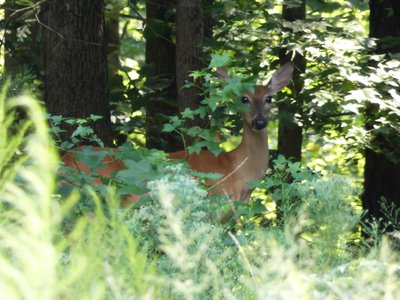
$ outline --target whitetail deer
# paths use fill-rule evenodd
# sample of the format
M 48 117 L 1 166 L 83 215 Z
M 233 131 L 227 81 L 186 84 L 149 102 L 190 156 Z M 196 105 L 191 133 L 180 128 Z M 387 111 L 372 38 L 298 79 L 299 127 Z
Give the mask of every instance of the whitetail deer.
M 242 94 L 241 102 L 250 106 L 248 111 L 242 113 L 243 121 L 243 136 L 240 145 L 235 149 L 229 152 L 224 152 L 215 157 L 210 151 L 204 150 L 197 154 L 189 154 L 185 151 L 181 151 L 167 154 L 170 159 L 186 159 L 191 169 L 201 172 L 208 173 L 218 173 L 222 175 L 222 178 L 216 182 L 208 182 L 207 184 L 216 188 L 211 193 L 219 192 L 225 195 L 229 195 L 231 200 L 235 201 L 248 202 L 250 196 L 252 191 L 249 187 L 249 181 L 262 179 L 267 170 L 269 161 L 269 153 L 267 128 L 271 106 L 272 96 L 283 89 L 291 80 L 294 68 L 292 63 L 287 63 L 274 73 L 267 85 L 255 85 L 253 91 L 248 91 Z M 99 175 L 107 178 L 111 177 L 112 172 L 116 172 L 121 170 L 125 167 L 123 162 L 116 160 L 111 155 L 107 155 L 103 160 L 105 166 L 96 170 Z M 76 170 L 83 171 L 88 174 L 89 168 L 75 159 L 73 153 L 82 150 L 84 146 L 75 149 L 61 157 L 65 166 L 73 167 Z M 127 199 L 128 202 L 140 199 L 140 196 L 133 195 Z M 227 77 L 226 71 L 219 70 L 220 77 Z M 93 147 L 94 151 L 102 150 L 106 148 Z

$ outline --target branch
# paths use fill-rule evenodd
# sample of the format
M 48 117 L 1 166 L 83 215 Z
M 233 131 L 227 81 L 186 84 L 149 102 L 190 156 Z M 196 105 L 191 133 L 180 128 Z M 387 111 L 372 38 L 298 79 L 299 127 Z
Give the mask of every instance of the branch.
M 318 118 L 323 119 L 333 118 L 347 116 L 355 116 L 358 114 L 351 112 L 343 112 L 345 113 L 340 113 L 324 115 L 319 115 Z
M 208 189 L 211 189 L 217 186 L 218 185 L 219 185 L 225 181 L 240 169 L 245 163 L 249 158 L 250 157 L 246 157 L 234 170 L 225 176 L 220 180 Z
M 11 20 L 13 18 L 18 14 L 25 11 L 29 10 L 33 9 L 32 10 L 39 6 L 43 3 L 49 1 L 47 0 L 41 0 L 36 3 L 30 6 L 19 9 L 9 9 L 10 10 L 14 11 L 6 20 L 4 28 L 4 33 L 0 41 L 0 49 L 5 43 L 5 39 L 8 27 Z M 5 8 L 6 11 L 8 8 Z M 14 4 L 15 6 L 15 2 L 14 0 Z
M 59 39 L 66 40 L 76 42 L 84 43 L 88 45 L 97 46 L 95 47 L 100 47 L 100 45 L 101 44 L 92 42 L 79 39 L 69 38 L 67 38 L 57 31 L 48 26 L 42 22 L 40 20 L 38 14 L 35 14 L 35 17 L 39 25 L 43 26 L 43 27 L 59 36 L 61 38 Z

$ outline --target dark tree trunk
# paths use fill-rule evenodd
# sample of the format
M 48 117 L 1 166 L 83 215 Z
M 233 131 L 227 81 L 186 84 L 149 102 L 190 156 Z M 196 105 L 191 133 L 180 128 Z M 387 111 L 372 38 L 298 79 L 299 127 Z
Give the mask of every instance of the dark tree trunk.
M 151 0 L 146 3 L 147 24 L 145 32 L 146 42 L 146 63 L 148 66 L 146 84 L 153 92 L 149 94 L 149 98 L 146 107 L 146 147 L 151 148 L 155 148 L 170 152 L 177 150 L 182 148 L 182 141 L 180 136 L 175 133 L 168 133 L 162 132 L 163 125 L 168 121 L 168 117 L 178 113 L 175 71 L 175 46 L 172 40 L 172 31 L 171 24 L 173 21 L 173 16 L 167 17 L 173 7 L 173 1 L 163 0 Z
M 389 204 L 392 203 L 399 207 L 400 207 L 400 163 L 395 163 L 389 160 L 382 154 L 378 154 L 370 149 L 366 149 L 365 156 L 366 161 L 365 165 L 364 184 L 364 192 L 362 198 L 363 209 L 368 210 L 368 216 L 378 218 L 383 217 L 381 209 L 381 204 L 382 196 Z
M 392 37 L 396 38 L 400 38 L 400 1 L 396 0 L 370 0 L 370 22 L 369 27 L 370 33 L 370 37 L 378 38 L 378 53 L 393 52 L 400 52 L 400 44 L 397 40 L 397 44 L 392 41 L 388 44 L 385 43 L 386 39 Z
M 301 161 L 302 139 L 302 129 L 295 121 L 295 114 L 302 115 L 303 100 L 300 93 L 303 87 L 303 83 L 300 77 L 300 74 L 305 72 L 306 65 L 306 61 L 304 57 L 298 53 L 295 53 L 294 60 L 295 68 L 293 78 L 293 83 L 288 86 L 292 91 L 292 102 L 284 102 L 279 105 L 279 116 L 278 139 L 278 153 L 294 161 Z M 306 1 L 303 0 L 300 6 L 288 8 L 287 6 L 283 5 L 282 15 L 284 20 L 291 22 L 305 19 L 306 5 Z M 287 53 L 287 49 L 281 49 L 279 56 L 279 60 L 281 65 L 291 60 L 293 53 L 291 52 Z
M 85 1 L 81 0 L 55 0 L 45 2 L 42 7 L 44 14 L 42 22 L 46 25 L 45 38 L 45 100 L 47 108 L 50 114 L 59 115 L 66 117 L 88 117 L 92 114 L 102 116 L 101 120 L 96 121 L 93 126 L 95 133 L 107 145 L 112 145 L 112 140 L 110 116 L 107 87 L 107 69 L 106 46 L 104 35 L 104 2 L 100 0 Z M 71 133 L 69 128 L 67 134 Z
M 363 209 L 368 210 L 368 217 L 374 217 L 378 218 L 383 217 L 381 209 L 381 201 L 384 197 L 389 204 L 394 204 L 400 208 L 400 163 L 392 161 L 383 155 L 367 148 L 365 152 L 365 160 L 366 158 L 364 177 L 364 192 L 362 198 Z M 400 51 L 400 2 L 397 0 L 370 0 L 370 37 L 378 38 L 378 53 L 392 53 Z M 384 153 L 385 143 L 390 150 L 387 139 L 382 138 L 379 141 L 382 146 L 382 152 Z M 366 118 L 370 120 L 366 125 L 367 129 L 373 127 L 373 116 L 370 115 Z M 397 43 L 393 43 L 393 38 L 398 38 Z
M 176 74 L 178 97 L 178 106 L 180 111 L 184 111 L 187 107 L 193 110 L 197 108 L 201 100 L 201 91 L 198 87 L 182 88 L 186 81 L 193 81 L 189 76 L 189 72 L 203 68 L 204 66 L 202 61 L 204 34 L 203 4 L 201 0 L 177 0 L 176 21 Z M 202 126 L 203 122 L 199 119 L 186 122 L 188 127 L 197 125 Z M 187 143 L 190 144 L 191 140 L 187 138 Z

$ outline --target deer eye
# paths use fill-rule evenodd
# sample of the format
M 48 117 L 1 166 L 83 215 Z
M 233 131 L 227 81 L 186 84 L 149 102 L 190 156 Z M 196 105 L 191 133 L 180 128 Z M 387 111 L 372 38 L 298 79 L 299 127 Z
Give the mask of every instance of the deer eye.
M 270 104 L 272 101 L 272 96 L 267 96 L 265 101 L 267 101 L 265 102 Z
M 243 96 L 242 99 L 242 103 L 245 103 L 246 104 L 250 102 L 249 98 L 247 96 Z

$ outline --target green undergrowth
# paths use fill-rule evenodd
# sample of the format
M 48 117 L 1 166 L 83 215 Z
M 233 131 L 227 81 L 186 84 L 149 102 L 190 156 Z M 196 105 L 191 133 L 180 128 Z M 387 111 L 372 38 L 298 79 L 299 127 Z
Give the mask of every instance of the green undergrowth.
M 346 299 L 398 299 L 400 265 L 397 252 L 392 248 L 397 239 L 376 235 L 374 242 L 366 241 L 360 233 L 361 212 L 355 205 L 359 192 L 348 178 L 333 175 L 321 176 L 279 157 L 275 162 L 275 169 L 265 182 L 258 183 L 259 188 L 268 187 L 267 195 L 254 200 L 248 207 L 237 205 L 238 214 L 234 223 L 220 224 L 219 217 L 230 208 L 224 197 L 209 197 L 206 190 L 182 163 L 168 164 L 160 153 L 140 150 L 131 155 L 125 171 L 103 186 L 90 188 L 90 178 L 79 178 L 80 185 L 73 184 L 69 196 L 57 190 L 57 170 L 59 162 L 42 109 L 35 100 L 25 96 L 6 100 L 4 93 L 0 102 L 0 138 L 3 144 L 0 154 L 0 294 L 3 299 Z M 119 197 L 134 188 L 149 192 L 137 205 L 122 210 L 119 205 Z M 16 109 L 25 111 L 27 121 L 14 117 Z M 128 184 L 132 179 L 138 181 L 135 187 Z M 17 131 L 18 135 L 4 134 Z M 123 149 L 121 156 L 127 155 Z

